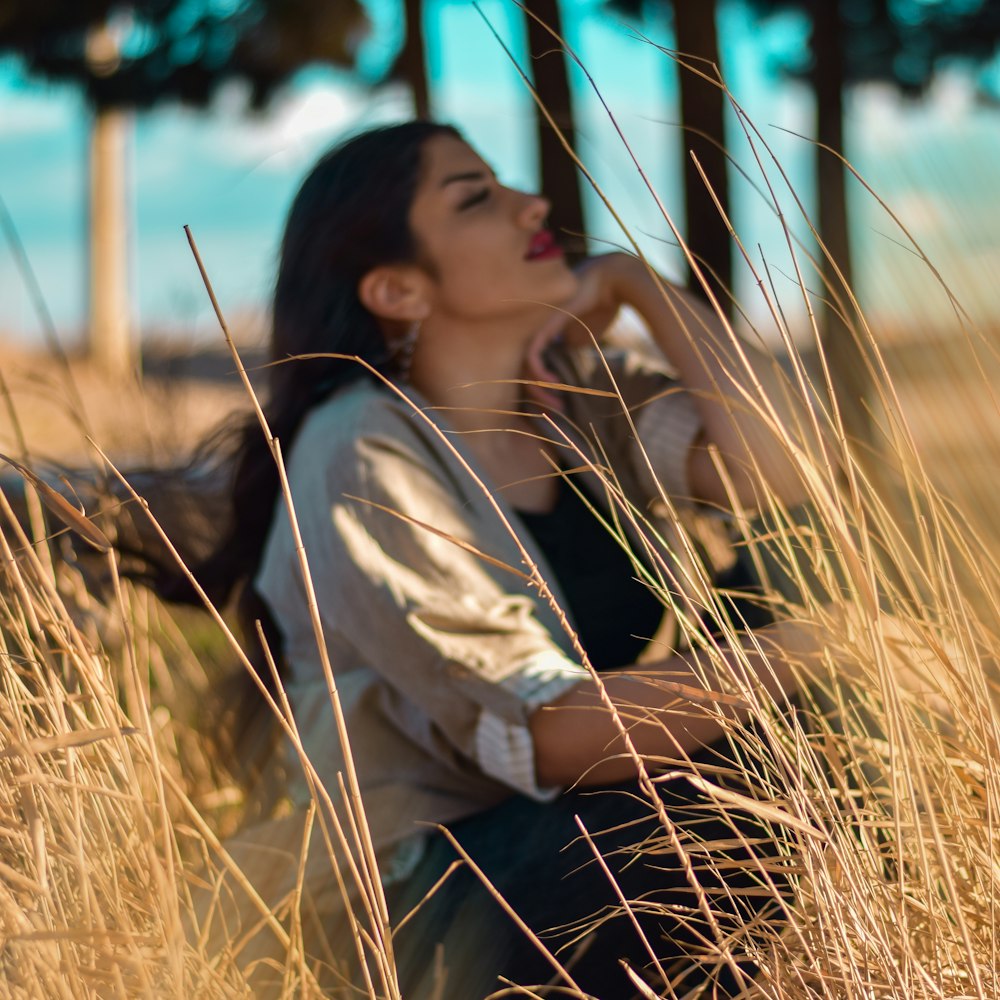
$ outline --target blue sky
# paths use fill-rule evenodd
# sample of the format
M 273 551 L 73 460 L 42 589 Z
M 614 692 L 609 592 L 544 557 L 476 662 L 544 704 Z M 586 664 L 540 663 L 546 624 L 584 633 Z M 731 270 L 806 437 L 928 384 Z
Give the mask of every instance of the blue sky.
M 225 89 L 206 113 L 168 106 L 134 118 L 128 147 L 133 223 L 131 249 L 134 312 L 143 330 L 215 336 L 208 306 L 181 229 L 190 223 L 228 315 L 236 318 L 266 308 L 282 219 L 299 180 L 318 153 L 340 135 L 365 123 L 403 118 L 409 110 L 407 94 L 397 87 L 373 90 L 343 75 L 313 68 L 300 75 L 263 116 L 244 116 L 239 86 Z M 1000 258 L 1000 212 L 986 193 L 997 183 L 987 169 L 961 176 L 978 163 L 996 163 L 1000 119 L 973 108 L 959 83 L 939 92 L 930 110 L 907 110 L 891 97 L 874 91 L 852 105 L 851 154 L 877 187 L 912 213 L 918 233 L 951 252 L 972 243 L 970 263 L 958 271 L 961 282 L 979 275 L 991 288 Z M 67 342 L 73 342 L 85 322 L 85 161 L 88 115 L 74 90 L 26 80 L 13 60 L 0 61 L 0 193 L 17 225 L 54 317 Z M 461 0 L 429 0 L 427 24 L 435 116 L 458 124 L 509 183 L 534 187 L 531 98 L 480 13 Z M 673 125 L 677 78 L 670 60 L 591 0 L 575 0 L 566 24 L 568 42 L 578 51 L 669 211 L 679 209 L 679 130 Z M 725 9 L 722 27 L 724 68 L 730 87 L 777 150 L 802 197 L 811 205 L 811 147 L 788 133 L 810 131 L 809 95 L 775 78 L 774 57 L 804 45 L 804 26 L 788 17 L 761 30 L 734 5 Z M 601 107 L 580 73 L 576 80 L 581 157 L 660 266 L 676 274 L 678 254 L 663 242 L 670 234 Z M 910 257 L 881 232 L 889 228 L 868 198 L 862 198 L 855 232 L 863 249 L 862 292 L 875 309 L 910 299 L 909 286 L 927 284 L 921 272 L 904 279 L 894 273 Z M 778 275 L 791 267 L 772 211 L 740 181 L 735 222 L 752 254 L 764 254 Z M 36 340 L 39 324 L 7 247 L 0 245 L 0 333 Z M 395 2 L 379 0 L 371 8 L 376 30 L 361 59 L 365 74 L 374 79 L 392 53 Z M 524 57 L 518 9 L 502 0 L 485 0 L 481 10 L 520 60 Z M 588 208 L 591 233 L 612 242 L 622 236 L 594 195 Z M 752 159 L 742 142 L 732 141 L 732 152 L 752 169 Z M 666 26 L 645 25 L 652 36 L 669 45 Z M 942 165 L 942 148 L 953 153 L 954 166 Z M 978 277 L 967 294 L 978 299 Z

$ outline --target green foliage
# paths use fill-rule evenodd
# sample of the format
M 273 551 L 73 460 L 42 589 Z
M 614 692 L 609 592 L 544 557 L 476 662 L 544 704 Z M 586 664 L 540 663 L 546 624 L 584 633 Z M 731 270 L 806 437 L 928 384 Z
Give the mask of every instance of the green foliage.
M 368 22 L 359 0 L 316 3 L 311 0 L 138 0 L 124 12 L 110 0 L 0 0 L 0 49 L 21 55 L 30 73 L 79 83 L 95 106 L 147 106 L 168 98 L 204 106 L 222 82 L 236 77 L 249 81 L 253 106 L 262 107 L 276 88 L 304 65 L 320 62 L 352 66 L 357 44 Z
M 959 60 L 979 66 L 995 57 L 1000 41 L 1000 8 L 987 0 L 829 0 L 821 0 L 823 6 L 836 7 L 844 50 L 844 84 L 877 81 L 892 83 L 905 93 L 917 97 L 925 91 L 942 65 Z M 789 11 L 801 12 L 814 23 L 817 19 L 818 0 L 747 0 L 749 7 L 763 17 Z M 831 39 L 814 30 L 811 45 L 814 55 L 817 47 L 831 44 Z M 797 75 L 804 70 L 798 63 L 782 66 L 785 71 Z

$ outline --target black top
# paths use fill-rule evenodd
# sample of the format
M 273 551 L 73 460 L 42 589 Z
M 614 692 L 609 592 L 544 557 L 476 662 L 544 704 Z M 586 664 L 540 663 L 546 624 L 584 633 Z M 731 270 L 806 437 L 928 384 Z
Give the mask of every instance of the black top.
M 632 665 L 657 630 L 663 615 L 663 606 L 651 590 L 637 579 L 632 561 L 613 534 L 598 519 L 565 478 L 560 477 L 555 508 L 545 513 L 517 512 L 551 567 L 568 604 L 565 608 L 594 667 L 600 671 Z

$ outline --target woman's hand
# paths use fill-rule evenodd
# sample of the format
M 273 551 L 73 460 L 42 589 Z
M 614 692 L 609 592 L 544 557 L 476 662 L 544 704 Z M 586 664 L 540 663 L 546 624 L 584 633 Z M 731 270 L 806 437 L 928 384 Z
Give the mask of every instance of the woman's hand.
M 552 316 L 537 332 L 528 346 L 525 362 L 525 377 L 538 382 L 556 382 L 560 379 L 546 364 L 545 353 L 553 344 L 562 343 L 570 347 L 583 347 L 601 341 L 625 301 L 623 290 L 629 281 L 651 280 L 645 267 L 638 259 L 622 252 L 586 259 L 577 267 L 578 287 L 572 299 L 553 311 Z M 528 391 L 534 400 L 549 409 L 562 410 L 556 395 L 537 385 L 531 385 Z
M 600 341 L 621 307 L 625 302 L 624 289 L 632 281 L 651 281 L 647 269 L 640 259 L 624 253 L 614 253 L 586 259 L 575 269 L 578 282 L 577 291 L 571 299 L 553 312 L 546 324 L 539 330 L 533 343 L 540 345 L 542 350 L 552 342 L 561 339 L 573 346 L 585 346 L 595 340 Z

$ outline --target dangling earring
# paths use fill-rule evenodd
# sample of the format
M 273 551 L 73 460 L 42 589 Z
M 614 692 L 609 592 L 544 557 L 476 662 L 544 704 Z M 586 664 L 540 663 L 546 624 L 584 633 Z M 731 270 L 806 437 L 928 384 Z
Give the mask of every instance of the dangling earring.
M 399 378 L 403 381 L 409 381 L 413 358 L 421 330 L 421 323 L 418 319 L 410 324 L 405 334 L 394 341 L 391 346 L 392 358 Z

